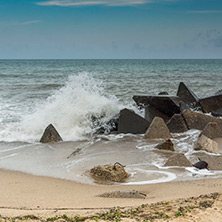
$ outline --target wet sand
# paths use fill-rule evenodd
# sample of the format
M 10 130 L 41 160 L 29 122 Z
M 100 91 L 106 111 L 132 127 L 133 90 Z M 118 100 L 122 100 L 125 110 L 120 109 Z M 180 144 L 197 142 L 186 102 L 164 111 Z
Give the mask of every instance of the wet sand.
M 71 142 L 65 142 L 48 144 L 34 143 L 0 143 L 0 169 L 14 170 L 34 175 L 60 178 L 93 185 L 93 181 L 85 172 L 97 165 L 112 164 L 118 162 L 126 166 L 126 171 L 132 175 L 126 180 L 126 184 L 136 185 L 141 184 L 147 184 L 174 181 L 183 181 L 203 178 L 207 175 L 212 178 L 221 176 L 221 172 L 215 171 L 221 169 L 213 168 L 211 172 L 205 171 L 197 172 L 192 169 L 187 168 L 182 165 L 176 165 L 172 164 L 165 167 L 164 166 L 168 158 L 178 153 L 185 154 L 192 164 L 198 161 L 198 156 L 193 155 L 192 145 L 200 131 L 191 131 L 183 135 L 175 136 L 173 140 L 175 147 L 175 152 L 158 150 L 154 147 L 164 140 L 145 140 L 142 135 L 110 135 L 106 137 L 96 139 L 91 141 Z M 195 172 L 195 178 L 193 175 Z
M 130 186 L 116 186 L 94 185 L 82 184 L 66 180 L 52 178 L 39 176 L 35 176 L 18 172 L 5 170 L 0 170 L 0 179 L 1 183 L 0 196 L 0 214 L 3 216 L 9 216 L 11 217 L 31 214 L 43 217 L 53 217 L 51 216 L 66 214 L 70 216 L 81 215 L 87 215 L 106 210 L 112 207 L 136 207 L 143 204 L 155 203 L 161 201 L 169 201 L 181 198 L 185 198 L 193 196 L 198 196 L 202 194 L 208 194 L 214 192 L 218 192 L 222 193 L 222 179 L 213 179 L 179 182 L 173 182 L 157 184 Z M 147 195 L 145 199 L 110 198 L 98 197 L 98 195 L 107 192 L 116 191 L 119 190 L 136 190 Z
M 136 208 L 144 204 L 150 204 L 160 202 L 164 202 L 175 201 L 179 198 L 187 198 L 217 192 L 222 193 L 222 178 L 213 179 L 206 175 L 195 175 L 194 177 L 192 172 L 186 173 L 182 168 L 163 169 L 152 166 L 151 160 L 155 160 L 167 157 L 172 152 L 164 152 L 160 151 L 143 149 L 143 146 L 147 144 L 142 139 L 138 150 L 138 138 L 133 139 L 129 137 L 117 142 L 99 142 L 83 149 L 76 155 L 68 157 L 76 148 L 73 143 L 65 143 L 62 144 L 46 145 L 39 144 L 34 148 L 25 145 L 16 156 L 14 149 L 2 152 L 1 168 L 7 167 L 24 171 L 28 173 L 23 173 L 16 171 L 4 170 L 0 170 L 0 222 L 2 217 L 13 217 L 29 215 L 33 215 L 43 218 L 47 218 L 65 214 L 71 217 L 77 216 L 94 215 L 99 212 L 109 211 L 112 207 L 118 207 L 124 210 L 131 207 Z M 116 161 L 118 156 L 119 161 L 127 164 L 126 169 L 132 172 L 136 172 L 136 168 L 140 166 L 140 174 L 133 176 L 128 184 L 116 185 L 99 185 L 94 183 L 84 172 L 97 164 L 103 164 Z M 145 199 L 113 198 L 97 197 L 105 192 L 121 191 L 131 191 L 135 190 L 147 195 Z M 161 179 L 163 175 L 156 173 L 150 175 L 151 172 L 155 172 L 156 170 L 177 175 L 177 178 L 169 182 L 149 184 L 143 184 L 147 179 L 152 180 L 160 178 L 163 182 L 166 181 L 167 177 Z M 212 156 L 212 160 L 207 156 L 212 166 L 217 165 L 221 166 Z M 36 174 L 40 172 L 45 173 L 53 177 L 41 176 L 36 176 L 29 174 L 30 173 Z M 53 171 L 56 175 L 67 179 L 58 179 L 47 173 Z M 143 165 L 149 174 L 142 173 Z M 217 141 L 221 147 L 222 142 L 220 137 Z M 142 185 L 134 185 L 138 181 L 142 181 Z M 218 204 L 218 209 L 222 211 L 222 204 Z M 76 177 L 80 182 L 75 182 L 71 180 Z M 196 153 L 193 160 L 197 159 L 196 155 L 201 155 L 201 153 Z M 178 145 L 176 152 L 181 150 Z M 204 221 L 211 221 L 210 217 Z M 218 221 L 214 217 L 212 221 Z M 61 170 L 58 175 L 57 170 Z

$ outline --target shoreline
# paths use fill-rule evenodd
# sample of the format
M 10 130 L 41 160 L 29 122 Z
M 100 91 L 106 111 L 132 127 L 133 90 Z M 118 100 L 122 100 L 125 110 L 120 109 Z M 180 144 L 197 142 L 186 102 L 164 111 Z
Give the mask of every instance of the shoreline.
M 13 217 L 34 214 L 42 217 L 46 217 L 66 214 L 70 216 L 81 215 L 91 215 L 100 212 L 108 211 L 110 208 L 117 207 L 126 209 L 130 207 L 137 207 L 143 204 L 150 204 L 165 201 L 171 201 L 180 198 L 185 198 L 194 197 L 215 192 L 222 193 L 222 179 L 205 179 L 181 182 L 172 182 L 156 184 L 140 185 L 110 185 L 96 185 L 82 184 L 67 180 L 40 176 L 35 176 L 15 171 L 0 169 L 0 176 L 1 186 L 0 193 L 1 197 L 0 204 L 0 215 L 7 217 Z M 106 192 L 119 191 L 127 191 L 136 190 L 147 195 L 145 199 L 113 198 L 98 197 L 98 195 Z

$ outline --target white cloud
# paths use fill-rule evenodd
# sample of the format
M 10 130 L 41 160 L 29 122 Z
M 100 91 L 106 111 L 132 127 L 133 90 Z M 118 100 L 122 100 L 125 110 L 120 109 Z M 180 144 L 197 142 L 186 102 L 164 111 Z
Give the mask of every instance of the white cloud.
M 187 11 L 187 13 L 200 14 L 207 14 L 218 13 L 222 13 L 222 10 L 198 10 L 194 11 Z
M 22 21 L 24 22 L 20 21 L 1 21 L 0 24 L 2 26 L 21 26 L 34 24 L 42 22 L 41 20 L 30 20 L 28 21 Z
M 31 21 L 17 22 L 16 21 L 15 25 L 27 25 L 43 22 L 40 20 L 29 20 Z
M 97 5 L 114 6 L 124 6 L 139 5 L 149 3 L 152 1 L 150 0 L 97 0 L 93 1 L 87 0 L 48 0 L 50 1 L 39 2 L 35 3 L 38 5 L 45 6 L 61 6 L 65 7 L 76 6 L 88 6 Z

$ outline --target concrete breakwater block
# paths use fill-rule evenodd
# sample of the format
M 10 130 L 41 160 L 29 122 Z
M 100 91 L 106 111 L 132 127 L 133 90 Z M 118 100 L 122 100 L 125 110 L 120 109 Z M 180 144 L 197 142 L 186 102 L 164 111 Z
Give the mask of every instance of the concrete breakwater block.
M 176 114 L 174 115 L 173 115 L 171 119 L 167 122 L 167 126 L 169 129 L 171 133 L 182 133 L 188 130 L 188 128 L 184 119 L 182 115 L 180 114 Z
M 171 138 L 171 136 L 170 132 L 162 118 L 158 117 L 155 117 L 154 120 L 153 120 L 145 134 L 144 138 L 149 139 L 158 139 L 160 138 L 167 139 Z
M 187 125 L 188 129 L 194 129 L 203 130 L 206 126 L 207 124 L 211 122 L 216 122 L 220 128 L 221 126 L 222 128 L 222 119 L 218 118 L 208 115 L 206 115 L 202 113 L 196 112 L 189 110 L 184 110 L 182 114 L 185 121 Z
M 222 95 L 220 94 L 221 95 L 217 95 L 204 98 L 200 99 L 200 104 L 202 108 L 205 113 L 209 113 L 214 111 L 214 112 L 222 108 Z
M 177 96 L 181 98 L 181 100 L 189 106 L 189 107 L 194 108 L 200 108 L 199 99 L 194 93 L 195 92 L 193 92 L 182 82 L 180 82 L 177 93 Z
M 218 144 L 214 141 L 204 135 L 201 135 L 198 139 L 196 143 L 194 145 L 194 150 L 204 150 L 211 153 L 216 153 L 217 155 L 219 151 Z
M 215 122 L 210 122 L 210 124 L 209 122 L 203 130 L 201 134 L 201 135 L 205 135 L 207 137 L 211 139 L 218 138 L 222 138 L 222 124 L 220 125 L 219 125 Z
M 174 145 L 170 139 L 168 139 L 162 143 L 158 144 L 155 148 L 162 150 L 174 151 Z
M 118 127 L 118 133 L 126 133 L 141 134 L 145 133 L 150 123 L 145 119 L 137 114 L 133 111 L 128 109 L 124 109 L 120 111 Z
M 168 159 L 164 166 L 175 166 L 184 167 L 188 167 L 192 166 L 191 162 L 183 155 L 185 154 L 180 153 L 176 153 L 174 154 L 170 157 Z
M 181 114 L 184 110 L 191 110 L 191 109 L 185 102 L 181 101 L 180 100 L 179 105 L 180 110 Z
M 163 119 L 165 122 L 169 121 L 170 117 L 156 109 L 155 107 L 151 105 L 147 105 L 146 107 L 145 105 L 145 119 L 149 121 L 151 123 L 155 117 L 159 117 Z
M 177 96 L 164 95 L 152 96 L 142 96 L 137 95 L 133 96 L 133 98 L 134 102 L 135 101 L 137 105 L 142 106 L 140 105 L 144 106 L 151 105 L 156 108 L 156 109 L 169 117 L 172 117 L 174 114 L 179 113 L 180 113 L 179 102 L 182 100 Z
M 216 117 L 222 117 L 222 108 L 219 109 L 215 111 L 212 111 L 211 114 Z
M 41 136 L 40 142 L 43 143 L 57 142 L 62 141 L 62 138 L 61 137 L 55 128 L 51 123 L 45 130 L 42 137 Z

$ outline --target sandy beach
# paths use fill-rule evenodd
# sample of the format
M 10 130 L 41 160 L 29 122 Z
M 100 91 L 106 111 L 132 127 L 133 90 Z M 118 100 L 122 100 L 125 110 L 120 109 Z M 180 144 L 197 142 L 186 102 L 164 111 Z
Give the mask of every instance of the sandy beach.
M 1 217 L 15 217 L 29 215 L 34 215 L 43 218 L 47 218 L 65 214 L 71 217 L 77 216 L 93 215 L 97 213 L 106 211 L 114 207 L 118 207 L 121 209 L 135 208 L 142 205 L 160 202 L 167 202 L 181 198 L 197 197 L 200 195 L 213 193 L 215 192 L 222 193 L 222 179 L 212 179 L 183 182 L 173 182 L 157 184 L 130 186 L 118 186 L 92 185 L 82 184 L 66 180 L 45 177 L 35 176 L 13 171 L 4 170 L 0 170 L 0 179 L 1 183 L 0 196 L 0 213 Z M 107 192 L 118 191 L 121 190 L 136 190 L 147 195 L 145 199 L 109 198 L 98 197 L 98 195 Z

